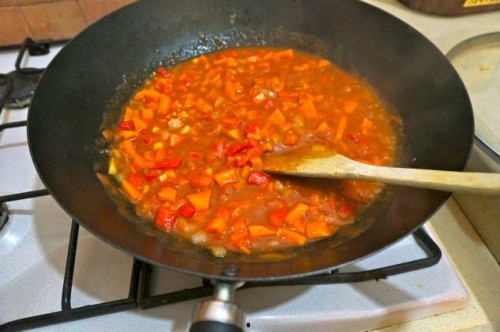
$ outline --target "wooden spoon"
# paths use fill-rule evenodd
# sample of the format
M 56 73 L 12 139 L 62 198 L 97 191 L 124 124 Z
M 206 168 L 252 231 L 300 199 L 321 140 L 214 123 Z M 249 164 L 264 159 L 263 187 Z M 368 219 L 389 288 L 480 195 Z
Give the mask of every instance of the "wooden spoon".
M 305 177 L 363 180 L 417 187 L 452 192 L 463 192 L 477 194 L 500 196 L 500 173 L 482 173 L 447 171 L 420 169 L 400 168 L 371 165 L 355 161 L 343 155 L 333 152 L 309 153 L 305 155 L 299 151 L 295 150 L 287 153 L 277 153 L 268 155 L 261 170 L 269 173 Z

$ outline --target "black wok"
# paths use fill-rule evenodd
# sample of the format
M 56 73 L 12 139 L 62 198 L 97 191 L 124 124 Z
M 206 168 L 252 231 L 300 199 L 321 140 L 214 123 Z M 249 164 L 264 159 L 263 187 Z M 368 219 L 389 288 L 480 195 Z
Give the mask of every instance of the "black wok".
M 371 84 L 386 103 L 404 120 L 404 139 L 401 165 L 419 168 L 461 171 L 466 164 L 473 139 L 473 120 L 470 102 L 462 82 L 445 57 L 426 39 L 408 25 L 372 6 L 353 0 L 335 1 L 230 1 L 226 0 L 170 1 L 160 0 L 137 2 L 106 17 L 83 32 L 62 49 L 43 74 L 29 110 L 28 133 L 30 150 L 40 177 L 55 199 L 76 221 L 98 237 L 143 261 L 210 278 L 229 281 L 245 280 L 260 281 L 298 277 L 338 268 L 389 246 L 421 226 L 449 197 L 449 193 L 396 186 L 358 222 L 359 226 L 346 236 L 343 242 L 338 239 L 325 240 L 286 253 L 285 258 L 272 261 L 253 256 L 213 258 L 210 253 L 170 238 L 131 220 L 126 211 L 121 211 L 103 188 L 95 173 L 104 156 L 98 143 L 103 123 L 110 124 L 118 120 L 121 108 L 148 73 L 159 64 L 168 65 L 199 54 L 222 48 L 244 45 L 268 45 L 290 47 L 326 57 L 345 69 L 358 75 Z

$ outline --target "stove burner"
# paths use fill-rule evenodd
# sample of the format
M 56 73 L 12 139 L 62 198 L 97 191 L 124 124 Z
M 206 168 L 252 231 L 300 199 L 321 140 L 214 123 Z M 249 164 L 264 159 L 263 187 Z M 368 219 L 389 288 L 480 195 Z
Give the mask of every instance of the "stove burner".
M 9 75 L 5 74 L 0 74 L 0 111 L 4 106 L 6 101 L 13 87 L 13 80 Z
M 26 38 L 24 41 L 16 60 L 15 65 L 15 70 L 7 74 L 0 74 L 0 112 L 3 107 L 11 109 L 19 109 L 28 106 L 34 93 L 37 84 L 40 79 L 44 69 L 26 67 L 22 67 L 22 61 L 26 52 L 31 56 L 45 55 L 50 51 L 48 42 L 35 42 L 30 38 Z
M 5 99 L 5 107 L 11 109 L 18 109 L 26 107 L 30 104 L 31 99 L 33 95 L 38 82 L 40 79 L 42 74 L 41 72 L 29 73 L 27 74 L 16 70 L 6 74 L 12 81 L 12 88 L 10 92 Z

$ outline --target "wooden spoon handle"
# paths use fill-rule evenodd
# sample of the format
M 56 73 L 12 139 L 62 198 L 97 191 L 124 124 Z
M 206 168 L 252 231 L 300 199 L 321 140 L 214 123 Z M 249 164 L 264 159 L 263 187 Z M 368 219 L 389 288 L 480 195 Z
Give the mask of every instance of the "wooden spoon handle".
M 321 177 L 320 172 L 325 177 L 365 180 L 410 186 L 453 192 L 464 192 L 500 196 L 500 174 L 494 173 L 461 172 L 419 169 L 415 169 L 375 166 L 362 163 L 355 161 L 341 155 L 336 155 L 330 158 L 323 159 L 321 163 L 309 166 L 306 168 L 311 171 L 311 166 L 315 168 L 314 176 Z

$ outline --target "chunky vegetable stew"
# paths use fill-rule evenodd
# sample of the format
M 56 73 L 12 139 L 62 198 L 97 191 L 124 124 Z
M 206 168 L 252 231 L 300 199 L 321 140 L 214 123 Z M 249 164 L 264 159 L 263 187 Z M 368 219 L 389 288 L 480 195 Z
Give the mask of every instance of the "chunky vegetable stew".
M 303 246 L 308 242 L 332 236 L 340 227 L 354 222 L 357 215 L 375 200 L 382 188 L 379 184 L 357 181 L 338 181 L 323 185 L 269 176 L 260 170 L 267 154 L 306 146 L 312 154 L 316 151 L 334 150 L 362 162 L 379 165 L 390 165 L 394 160 L 398 118 L 388 113 L 383 104 L 365 83 L 335 67 L 330 61 L 288 49 L 248 47 L 225 50 L 199 56 L 169 68 L 160 67 L 139 89 L 126 106 L 121 120 L 116 127 L 104 130 L 103 134 L 110 143 L 109 175 L 135 208 L 137 214 L 155 224 L 158 228 L 209 249 L 216 257 L 223 257 L 230 251 L 246 254 L 276 250 L 292 246 Z

